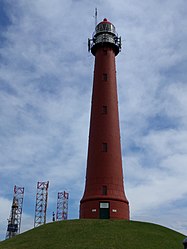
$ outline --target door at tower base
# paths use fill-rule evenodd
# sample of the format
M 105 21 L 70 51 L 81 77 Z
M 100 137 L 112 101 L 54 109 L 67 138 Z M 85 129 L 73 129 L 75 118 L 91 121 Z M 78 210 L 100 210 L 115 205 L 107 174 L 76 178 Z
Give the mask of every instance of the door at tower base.
M 84 201 L 81 205 L 82 207 L 80 211 L 80 218 L 91 219 L 124 219 L 129 220 L 129 207 L 127 202 L 116 200 L 99 200 L 101 201 L 95 200 L 90 200 L 84 203 Z
M 100 202 L 99 213 L 99 218 L 102 219 L 109 219 L 110 217 L 110 213 L 109 202 Z

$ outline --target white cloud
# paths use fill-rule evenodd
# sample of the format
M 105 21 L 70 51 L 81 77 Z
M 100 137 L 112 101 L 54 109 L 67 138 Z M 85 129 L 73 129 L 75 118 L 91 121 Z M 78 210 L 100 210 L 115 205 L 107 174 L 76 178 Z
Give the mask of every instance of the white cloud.
M 22 233 L 33 228 L 34 224 L 34 221 L 32 216 L 24 213 L 23 212 L 22 217 L 21 228 L 20 233 Z

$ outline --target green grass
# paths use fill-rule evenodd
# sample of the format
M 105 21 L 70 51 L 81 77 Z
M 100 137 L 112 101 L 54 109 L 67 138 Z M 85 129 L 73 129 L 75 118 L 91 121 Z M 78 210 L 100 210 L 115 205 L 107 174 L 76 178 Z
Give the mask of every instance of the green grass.
M 167 228 L 154 224 L 141 222 L 120 220 L 66 220 L 68 221 L 55 222 L 44 225 L 26 232 L 6 241 L 0 242 L 0 249 L 140 249 L 183 249 L 182 242 L 185 236 Z

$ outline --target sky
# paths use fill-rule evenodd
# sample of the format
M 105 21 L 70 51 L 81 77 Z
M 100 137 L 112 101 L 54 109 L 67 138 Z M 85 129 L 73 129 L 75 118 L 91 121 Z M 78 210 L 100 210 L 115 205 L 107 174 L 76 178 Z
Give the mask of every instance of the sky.
M 85 180 L 93 71 L 94 63 L 94 56 L 87 51 L 87 39 L 92 37 L 95 27 L 94 10 L 98 8 L 98 23 L 105 17 L 114 24 L 119 35 L 122 39 L 122 50 L 116 59 L 120 123 L 125 192 L 130 204 L 130 215 L 132 220 L 151 222 L 165 226 L 187 235 L 187 73 L 187 4 L 186 0 L 146 0 L 106 1 L 96 0 L 91 1 L 85 0 L 39 0 L 35 1 L 25 0 L 0 0 L 0 187 L 0 240 L 5 239 L 8 218 L 10 214 L 14 185 L 25 187 L 21 232 L 33 228 L 36 193 L 36 185 L 38 181 L 49 181 L 49 193 L 47 217 L 47 222 L 52 222 L 52 212 L 56 211 L 57 193 L 65 190 L 70 194 L 68 215 L 68 219 L 77 219 L 79 215 L 79 202 L 83 195 Z

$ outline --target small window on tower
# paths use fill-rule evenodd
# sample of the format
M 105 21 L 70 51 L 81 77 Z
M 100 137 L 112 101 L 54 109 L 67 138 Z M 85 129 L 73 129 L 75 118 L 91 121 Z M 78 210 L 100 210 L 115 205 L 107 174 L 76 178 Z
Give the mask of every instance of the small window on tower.
M 102 108 L 102 114 L 107 114 L 107 113 L 108 109 L 107 111 L 107 106 L 103 105 Z
M 104 48 L 103 51 L 104 55 L 107 55 L 107 48 Z
M 102 195 L 107 195 L 107 186 L 103 185 L 105 186 L 102 186 Z
M 108 76 L 107 75 L 106 73 L 103 73 L 103 80 L 106 81 L 107 81 Z
M 102 143 L 102 152 L 107 152 L 108 148 L 107 143 Z

